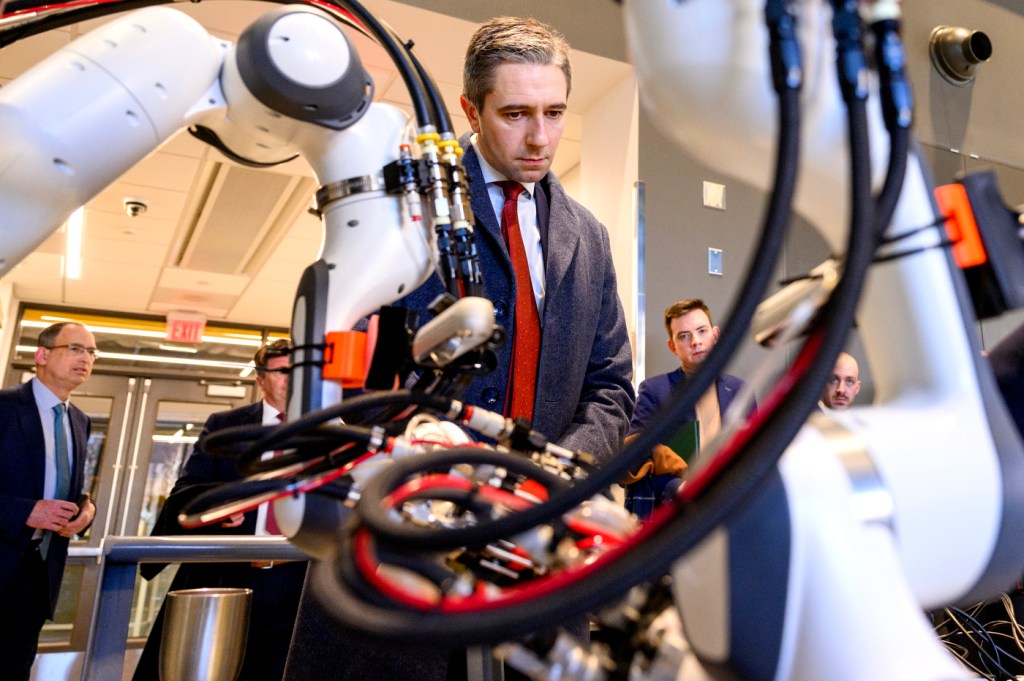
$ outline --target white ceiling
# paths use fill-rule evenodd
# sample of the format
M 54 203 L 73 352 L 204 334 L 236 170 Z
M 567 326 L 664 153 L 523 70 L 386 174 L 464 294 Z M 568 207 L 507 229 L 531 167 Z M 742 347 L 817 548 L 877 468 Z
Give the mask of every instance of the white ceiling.
M 236 165 L 183 131 L 86 204 L 81 279 L 63 278 L 65 234 L 59 230 L 6 277 L 19 301 L 161 315 L 174 310 L 201 312 L 211 320 L 288 327 L 294 288 L 303 269 L 317 258 L 321 240 L 320 221 L 307 212 L 315 185 L 310 169 L 302 159 L 259 172 Z M 458 133 L 469 130 L 459 106 L 462 55 L 475 24 L 387 0 L 366 0 L 363 4 L 405 40 L 414 40 L 416 53 L 441 88 Z M 574 82 L 568 126 L 553 168 L 561 176 L 579 164 L 584 111 L 603 94 L 603 89 L 629 71 L 628 65 L 581 52 L 573 52 Z M 0 50 L 0 87 L 70 41 L 107 20 L 91 21 L 26 39 Z M 176 3 L 172 6 L 195 17 L 216 37 L 233 41 L 252 20 L 278 5 L 236 0 L 196 3 Z M 361 35 L 350 35 L 376 84 L 375 99 L 410 110 L 408 93 L 383 49 Z M 144 216 L 128 217 L 122 205 L 125 198 L 142 198 L 149 207 Z

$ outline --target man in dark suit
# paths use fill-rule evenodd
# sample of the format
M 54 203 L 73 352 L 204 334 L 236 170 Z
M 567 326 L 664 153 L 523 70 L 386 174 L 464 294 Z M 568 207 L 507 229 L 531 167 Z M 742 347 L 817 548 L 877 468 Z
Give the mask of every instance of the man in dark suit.
M 81 497 L 90 421 L 83 412 L 68 402 L 70 393 L 90 377 L 96 353 L 95 337 L 84 327 L 71 321 L 52 325 L 39 334 L 35 355 L 36 377 L 16 388 L 0 391 L 0 614 L 0 668 L 4 679 L 29 679 L 37 648 L 38 636 L 46 619 L 53 617 L 66 561 L 70 538 L 88 528 L 96 512 L 92 500 Z
M 700 299 L 685 299 L 667 307 L 664 316 L 668 349 L 680 360 L 680 368 L 668 373 L 654 376 L 641 382 L 627 440 L 633 438 L 665 403 L 684 386 L 688 376 L 693 374 L 717 342 L 721 330 L 712 323 L 709 307 Z M 675 451 L 667 444 L 659 444 L 651 451 L 651 458 L 625 480 L 627 508 L 644 519 L 662 499 L 667 486 L 678 488 L 678 481 L 684 478 L 688 465 L 685 459 L 697 453 Z M 722 373 L 716 380 L 715 386 L 699 399 L 694 410 L 680 426 L 695 424 L 696 437 L 687 440 L 695 449 L 714 438 L 721 429 L 722 417 L 743 385 L 741 379 Z
M 481 24 L 467 47 L 461 103 L 474 133 L 460 139 L 476 225 L 475 233 L 484 281 L 484 295 L 494 303 L 496 321 L 506 329 L 509 341 L 499 349 L 497 369 L 475 379 L 459 399 L 489 410 L 532 419 L 533 427 L 561 446 L 606 458 L 619 450 L 633 406 L 632 358 L 624 315 L 618 295 L 607 229 L 584 207 L 569 197 L 549 169 L 563 132 L 571 81 L 568 44 L 560 34 L 532 19 L 500 17 Z M 336 664 L 345 647 L 314 603 L 307 623 L 305 598 L 286 678 L 373 679 L 395 678 L 401 673 L 370 664 Z M 435 275 L 402 302 L 421 313 L 420 322 L 429 321 L 427 307 L 445 288 Z M 444 676 L 436 655 L 423 655 L 405 673 L 406 678 L 432 679 Z M 521 243 L 503 219 L 506 202 L 513 208 Z M 514 196 L 507 200 L 501 182 L 515 182 Z M 533 324 L 532 341 L 525 340 L 526 323 Z
M 171 585 L 171 590 L 207 587 L 227 587 L 250 588 L 253 592 L 246 652 L 240 681 L 281 681 L 307 565 L 303 560 L 272 563 L 204 563 L 182 564 Z M 213 456 L 203 451 L 197 443 L 170 495 L 153 530 L 153 535 L 208 534 L 259 535 L 279 533 L 268 505 L 261 505 L 257 510 L 235 515 L 221 525 L 191 530 L 182 529 L 176 519 L 185 504 L 206 489 L 242 478 L 233 457 Z M 285 339 L 260 347 L 254 358 L 257 385 L 264 396 L 260 402 L 211 415 L 205 425 L 202 435 L 226 428 L 244 425 L 278 425 L 283 419 L 287 399 L 290 345 Z M 159 650 L 164 614 L 162 609 L 155 622 L 133 677 L 135 681 L 158 681 Z M 143 576 L 151 578 L 156 572 L 144 571 Z

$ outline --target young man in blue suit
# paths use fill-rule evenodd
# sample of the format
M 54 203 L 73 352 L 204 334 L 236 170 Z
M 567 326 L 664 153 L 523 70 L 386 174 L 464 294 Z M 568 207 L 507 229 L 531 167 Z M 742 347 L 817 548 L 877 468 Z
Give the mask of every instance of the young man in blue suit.
M 667 308 L 664 314 L 664 324 L 668 334 L 667 347 L 680 360 L 680 368 L 668 373 L 654 376 L 643 381 L 639 387 L 636 405 L 629 428 L 627 440 L 640 431 L 651 417 L 685 384 L 687 377 L 693 374 L 717 342 L 721 330 L 713 325 L 709 308 L 701 299 L 687 299 L 676 302 Z M 653 449 L 650 459 L 626 479 L 627 507 L 641 517 L 647 517 L 662 499 L 666 486 L 684 477 L 688 466 L 683 457 L 693 453 L 673 451 L 667 444 L 659 444 Z M 741 379 L 722 373 L 717 379 L 714 388 L 707 391 L 698 401 L 694 410 L 682 425 L 697 422 L 697 443 L 707 443 L 717 435 L 721 427 L 721 418 L 743 385 Z
M 35 355 L 36 377 L 18 387 L 0 391 L 0 614 L 0 667 L 4 679 L 28 680 L 37 650 L 37 640 L 45 620 L 53 617 L 65 566 L 70 538 L 88 528 L 96 512 L 93 501 L 81 495 L 90 421 L 82 411 L 68 402 L 70 393 L 90 377 L 97 349 L 93 334 L 77 323 L 64 322 L 52 325 L 39 334 Z
M 246 653 L 240 678 L 249 681 L 279 681 L 282 677 L 308 562 L 289 561 L 270 563 L 194 563 L 181 565 L 171 585 L 171 590 L 205 587 L 249 588 L 253 590 Z M 241 478 L 235 457 L 213 456 L 202 450 L 197 443 L 170 495 L 153 530 L 153 535 L 209 534 L 260 535 L 277 533 L 267 505 L 244 514 L 237 514 L 221 525 L 187 531 L 178 524 L 176 518 L 186 503 L 205 490 Z M 211 415 L 205 425 L 202 435 L 226 428 L 244 425 L 279 425 L 286 407 L 291 346 L 288 340 L 279 340 L 261 347 L 255 355 L 256 381 L 264 399 L 256 403 Z M 154 624 L 135 672 L 134 681 L 158 681 L 159 642 L 162 634 L 163 614 L 162 610 Z M 151 578 L 154 574 L 143 567 L 143 577 Z

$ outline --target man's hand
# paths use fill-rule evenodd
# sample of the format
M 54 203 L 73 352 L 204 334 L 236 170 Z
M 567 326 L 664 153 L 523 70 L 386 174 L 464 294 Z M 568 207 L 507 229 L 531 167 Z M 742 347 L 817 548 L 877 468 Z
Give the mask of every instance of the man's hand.
M 669 474 L 679 478 L 685 478 L 688 467 L 687 463 L 673 450 L 668 446 L 661 444 L 656 444 L 652 451 L 653 470 L 655 475 Z
M 639 469 L 626 475 L 619 483 L 623 485 L 632 484 L 651 474 L 658 475 L 669 474 L 679 478 L 685 478 L 688 465 L 674 450 L 664 444 L 657 444 L 651 451 L 651 458 L 644 462 Z M 626 437 L 624 443 L 628 443 L 638 436 L 634 434 Z
M 244 513 L 237 513 L 232 515 L 226 520 L 221 523 L 221 526 L 225 528 L 232 528 L 236 527 L 241 526 L 245 519 Z
M 41 499 L 36 502 L 26 523 L 29 527 L 63 533 L 69 522 L 79 510 L 77 505 L 70 501 L 47 499 Z
M 90 497 L 86 496 L 80 507 L 78 507 L 78 513 L 64 528 L 59 531 L 60 535 L 69 538 L 81 532 L 91 524 L 96 512 L 96 507 Z

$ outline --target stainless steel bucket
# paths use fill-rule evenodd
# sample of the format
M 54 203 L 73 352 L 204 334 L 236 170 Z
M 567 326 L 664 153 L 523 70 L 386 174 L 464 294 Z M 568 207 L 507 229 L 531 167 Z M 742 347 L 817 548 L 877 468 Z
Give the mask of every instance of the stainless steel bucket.
M 246 645 L 252 590 L 240 588 L 202 588 L 168 592 L 166 599 L 165 619 L 160 648 L 159 665 L 161 681 L 236 681 L 241 670 Z

